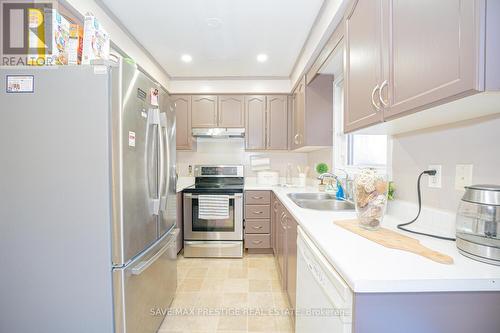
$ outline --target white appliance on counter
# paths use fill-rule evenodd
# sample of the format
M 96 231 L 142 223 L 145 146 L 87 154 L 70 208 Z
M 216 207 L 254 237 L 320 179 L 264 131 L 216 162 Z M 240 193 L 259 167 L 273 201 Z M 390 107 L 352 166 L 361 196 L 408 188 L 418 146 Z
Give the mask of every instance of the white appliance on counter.
M 279 172 L 270 170 L 268 171 L 258 171 L 257 174 L 257 183 L 258 185 L 267 186 L 275 186 L 279 184 Z
M 0 150 L 2 154 L 0 181 L 0 331 L 12 333 L 31 332 L 51 333 L 56 332 L 155 333 L 164 318 L 158 310 L 169 306 L 176 289 L 176 255 L 174 226 L 176 221 L 175 164 L 175 112 L 170 106 L 167 93 L 130 61 L 117 64 L 48 67 L 4 67 L 0 69 Z
M 320 252 L 313 242 L 304 232 L 299 226 L 298 228 L 297 251 L 297 284 L 296 307 L 297 311 L 296 318 L 296 333 L 350 333 L 352 330 L 352 319 L 353 293 L 343 279 L 334 269 Z

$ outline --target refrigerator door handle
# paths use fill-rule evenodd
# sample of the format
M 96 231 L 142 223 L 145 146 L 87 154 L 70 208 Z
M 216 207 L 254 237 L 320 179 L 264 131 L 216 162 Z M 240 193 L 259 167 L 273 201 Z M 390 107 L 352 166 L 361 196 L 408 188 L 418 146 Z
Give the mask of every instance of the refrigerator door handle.
M 160 147 L 159 146 L 160 154 L 160 176 L 159 187 L 158 191 L 157 198 L 153 198 L 151 201 L 152 209 L 152 215 L 159 215 L 160 205 L 160 196 L 162 189 L 162 184 L 163 184 L 161 180 L 163 176 L 162 163 L 162 156 L 161 158 L 162 150 L 162 145 L 160 121 L 159 109 L 149 109 L 149 117 L 148 121 L 150 125 L 155 125 L 157 129 L 157 134 Z
M 170 164 L 170 159 L 169 138 L 167 128 L 167 118 L 165 113 L 160 113 L 160 125 L 159 129 L 162 133 L 163 138 L 164 138 L 162 150 L 162 163 L 161 167 L 163 171 L 163 178 L 161 181 L 165 180 L 165 186 L 160 193 L 160 209 L 165 212 L 166 209 L 166 203 L 169 189 L 170 185 L 170 168 L 167 168 L 165 175 L 165 165 L 166 163 Z M 165 157 L 165 151 L 166 153 L 166 160 Z
M 159 152 L 159 176 L 158 183 L 159 181 L 158 193 L 158 197 L 159 205 L 157 215 L 159 215 L 160 210 L 163 210 L 162 206 L 163 206 L 162 202 L 163 198 L 164 187 L 165 181 L 164 182 L 165 174 L 164 166 L 165 162 L 164 149 L 165 149 L 164 140 L 163 136 L 164 136 L 162 124 L 161 119 L 161 114 L 159 118 L 158 130 Z
M 169 249 L 174 245 L 175 245 L 175 238 L 172 239 L 174 240 L 172 240 L 168 243 L 160 250 L 154 255 L 152 257 L 145 261 L 141 262 L 141 264 L 136 267 L 132 268 L 131 271 L 133 275 L 139 275 L 142 273 L 149 267 L 157 260 Z

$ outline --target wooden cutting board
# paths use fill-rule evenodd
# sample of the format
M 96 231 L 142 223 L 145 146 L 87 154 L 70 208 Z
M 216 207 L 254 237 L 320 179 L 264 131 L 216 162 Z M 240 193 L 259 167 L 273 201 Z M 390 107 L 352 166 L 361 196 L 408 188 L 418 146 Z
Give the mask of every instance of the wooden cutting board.
M 439 263 L 446 264 L 453 264 L 453 259 L 449 256 L 425 247 L 416 239 L 409 237 L 388 229 L 383 228 L 373 231 L 364 229 L 359 226 L 357 218 L 350 220 L 333 221 L 335 224 L 343 228 L 388 248 L 401 250 L 414 253 L 422 256 Z

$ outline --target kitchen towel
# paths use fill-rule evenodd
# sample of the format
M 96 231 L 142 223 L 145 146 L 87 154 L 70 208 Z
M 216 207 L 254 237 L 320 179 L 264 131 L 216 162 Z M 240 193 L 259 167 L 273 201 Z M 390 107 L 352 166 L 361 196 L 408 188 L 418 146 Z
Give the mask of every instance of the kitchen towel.
M 208 220 L 225 219 L 229 218 L 229 195 L 199 195 L 198 198 L 198 218 Z

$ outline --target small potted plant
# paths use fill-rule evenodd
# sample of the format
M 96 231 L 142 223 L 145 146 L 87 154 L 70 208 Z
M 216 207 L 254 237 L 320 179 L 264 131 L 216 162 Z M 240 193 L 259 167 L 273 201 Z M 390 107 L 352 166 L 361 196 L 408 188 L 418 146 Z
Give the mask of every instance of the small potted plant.
M 326 173 L 329 171 L 329 166 L 325 163 L 321 162 L 323 163 L 318 163 L 316 166 L 316 171 L 318 174 L 319 175 Z M 326 185 L 323 179 L 319 180 L 321 181 L 319 185 L 319 191 L 325 191 Z

